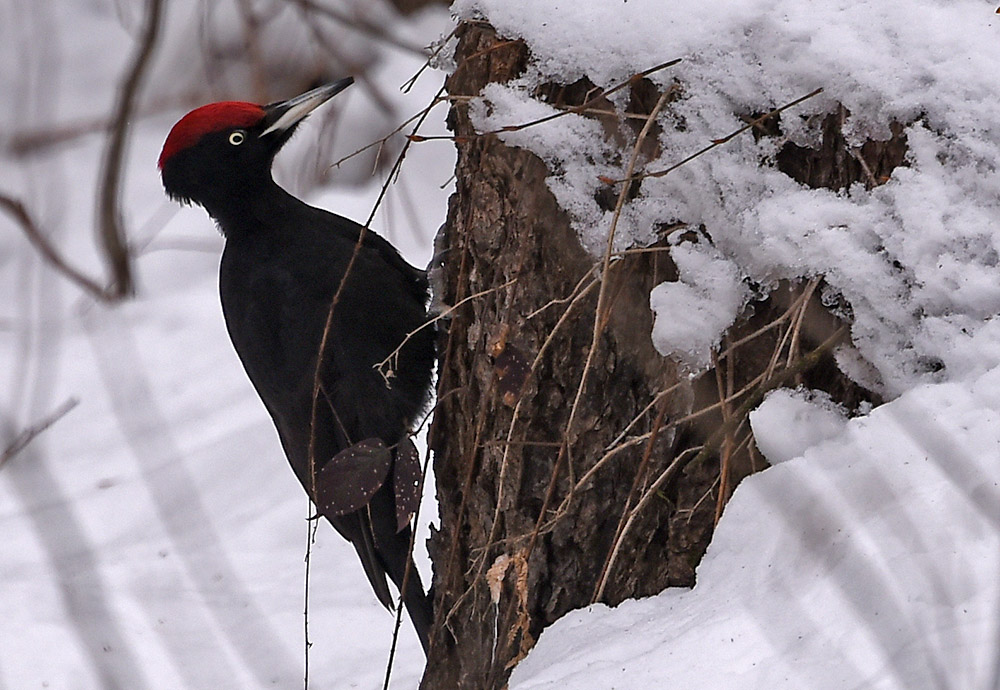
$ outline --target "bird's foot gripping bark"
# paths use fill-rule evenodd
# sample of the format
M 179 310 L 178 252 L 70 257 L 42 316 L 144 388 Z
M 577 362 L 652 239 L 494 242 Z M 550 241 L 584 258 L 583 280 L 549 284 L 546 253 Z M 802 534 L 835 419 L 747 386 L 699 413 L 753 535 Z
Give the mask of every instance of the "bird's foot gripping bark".
M 378 490 L 385 482 L 392 468 L 397 524 L 397 529 L 402 530 L 407 524 L 419 505 L 422 473 L 417 450 L 410 439 L 406 438 L 397 446 L 393 463 L 393 451 L 379 439 L 373 438 L 357 443 L 339 452 L 316 473 L 316 503 L 320 514 L 330 517 L 344 515 L 358 510 L 367 505 Z

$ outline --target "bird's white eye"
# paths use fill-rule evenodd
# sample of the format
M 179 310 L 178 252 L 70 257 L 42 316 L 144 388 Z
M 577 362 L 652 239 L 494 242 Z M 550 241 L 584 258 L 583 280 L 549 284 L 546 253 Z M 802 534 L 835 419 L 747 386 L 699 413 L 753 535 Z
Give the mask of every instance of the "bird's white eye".
M 243 131 L 238 130 L 231 133 L 229 137 L 229 143 L 235 146 L 242 144 L 246 137 Z

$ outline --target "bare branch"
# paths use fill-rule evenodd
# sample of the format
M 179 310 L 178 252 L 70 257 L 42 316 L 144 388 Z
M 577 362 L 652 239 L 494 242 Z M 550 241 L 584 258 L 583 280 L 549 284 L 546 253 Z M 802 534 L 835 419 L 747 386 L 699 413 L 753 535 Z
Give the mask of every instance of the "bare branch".
M 649 178 L 662 177 L 683 166 L 711 150 L 728 142 L 737 136 L 748 130 L 758 126 L 766 120 L 817 95 L 822 92 L 824 88 L 818 88 L 811 92 L 769 112 L 751 121 L 747 124 L 722 138 L 713 140 L 710 144 L 683 159 L 677 163 L 665 169 L 651 172 L 646 172 L 628 176 L 620 180 L 616 180 L 613 182 L 627 182 Z
M 388 385 L 390 379 L 393 375 L 394 364 L 401 350 L 414 335 L 419 332 L 443 319 L 447 318 L 459 308 L 469 301 L 494 293 L 515 283 L 518 279 L 514 278 L 502 284 L 468 296 L 423 323 L 418 327 L 406 335 L 402 342 L 383 360 L 373 366 L 380 374 Z
M 29 241 L 54 268 L 94 297 L 102 301 L 109 302 L 117 299 L 113 291 L 100 285 L 77 269 L 68 264 L 52 245 L 25 207 L 21 201 L 4 194 L 0 194 L 0 207 L 7 211 L 22 228 Z
M 99 233 L 112 274 L 111 285 L 106 291 L 110 300 L 120 299 L 133 293 L 134 287 L 129 252 L 126 244 L 120 205 L 120 188 L 126 140 L 135 102 L 159 33 L 162 15 L 163 0 L 148 0 L 145 21 L 141 38 L 127 76 L 119 92 L 112 122 L 112 133 L 103 157 L 98 209 Z
M 566 425 L 565 432 L 567 439 L 573 433 L 578 409 L 587 384 L 587 380 L 606 321 L 608 306 L 608 286 L 617 225 L 629 192 L 629 185 L 624 185 L 621 189 L 609 230 L 601 271 L 601 282 L 595 312 L 592 341 L 587 354 L 580 380 Z M 646 123 L 637 137 L 627 168 L 627 177 L 631 177 L 639 158 L 643 141 L 650 131 L 658 115 L 670 96 L 670 90 L 665 90 L 648 116 Z M 568 463 L 570 483 L 575 484 L 572 463 Z
M 348 28 L 363 34 L 373 39 L 407 52 L 424 57 L 428 56 L 428 50 L 421 46 L 408 42 L 401 38 L 392 35 L 381 25 L 358 15 L 353 16 L 339 8 L 318 3 L 313 0 L 292 0 L 304 13 L 324 16 Z
M 4 150 L 14 156 L 20 157 L 47 151 L 48 149 L 69 143 L 79 138 L 96 133 L 103 135 L 112 132 L 112 123 L 107 115 L 93 118 L 73 120 L 39 129 L 33 129 L 29 126 L 11 134 L 3 143 Z M 151 98 L 133 110 L 133 117 L 137 119 L 169 110 L 195 106 L 209 98 L 210 92 L 207 87 L 189 88 L 177 94 L 170 94 L 156 98 Z
M 79 404 L 79 398 L 69 398 L 64 402 L 49 415 L 38 422 L 20 432 L 6 448 L 0 454 L 0 467 L 22 450 L 34 439 L 53 425 Z
M 581 105 L 569 107 L 551 114 L 528 122 L 505 126 L 498 129 L 476 134 L 475 136 L 479 137 L 509 132 L 514 132 L 551 121 L 569 114 L 578 114 L 587 112 L 603 99 L 612 94 L 650 75 L 679 63 L 682 59 L 678 58 L 653 67 L 633 75 L 627 79 L 606 90 L 600 90 Z M 411 140 L 419 142 L 434 140 L 448 140 L 457 141 L 466 140 L 471 137 L 446 135 L 432 136 L 415 135 L 410 135 Z M 648 115 L 642 119 L 650 119 Z

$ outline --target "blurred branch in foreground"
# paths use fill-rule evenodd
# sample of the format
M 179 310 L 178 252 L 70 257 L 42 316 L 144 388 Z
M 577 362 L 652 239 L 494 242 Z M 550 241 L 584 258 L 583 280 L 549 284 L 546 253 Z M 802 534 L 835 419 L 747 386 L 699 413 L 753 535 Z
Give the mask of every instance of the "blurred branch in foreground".
M 86 292 L 101 301 L 111 302 L 120 298 L 111 287 L 103 287 L 94 280 L 69 264 L 59 253 L 49 240 L 21 201 L 5 194 L 0 193 L 0 207 L 8 213 L 21 227 L 31 243 L 54 268 Z
M 0 469 L 9 460 L 26 447 L 30 442 L 57 422 L 79 404 L 79 399 L 72 397 L 64 402 L 55 410 L 46 417 L 29 427 L 21 431 L 4 449 L 0 455 Z
M 142 35 L 130 68 L 118 94 L 111 136 L 103 157 L 98 211 L 99 233 L 112 274 L 111 284 L 105 291 L 112 300 L 120 299 L 133 293 L 134 289 L 130 258 L 126 244 L 120 206 L 120 184 L 128 125 L 142 80 L 145 75 L 161 25 L 163 0 L 148 0 Z

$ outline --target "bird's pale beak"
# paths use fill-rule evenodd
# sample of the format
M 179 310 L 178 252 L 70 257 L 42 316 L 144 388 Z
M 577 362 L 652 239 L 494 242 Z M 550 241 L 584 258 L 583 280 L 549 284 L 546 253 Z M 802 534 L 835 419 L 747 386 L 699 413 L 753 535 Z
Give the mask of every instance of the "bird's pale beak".
M 275 133 L 289 132 L 310 113 L 331 98 L 351 85 L 355 81 L 351 76 L 317 88 L 290 99 L 270 104 L 265 106 L 266 116 L 272 123 L 259 135 L 263 137 Z

